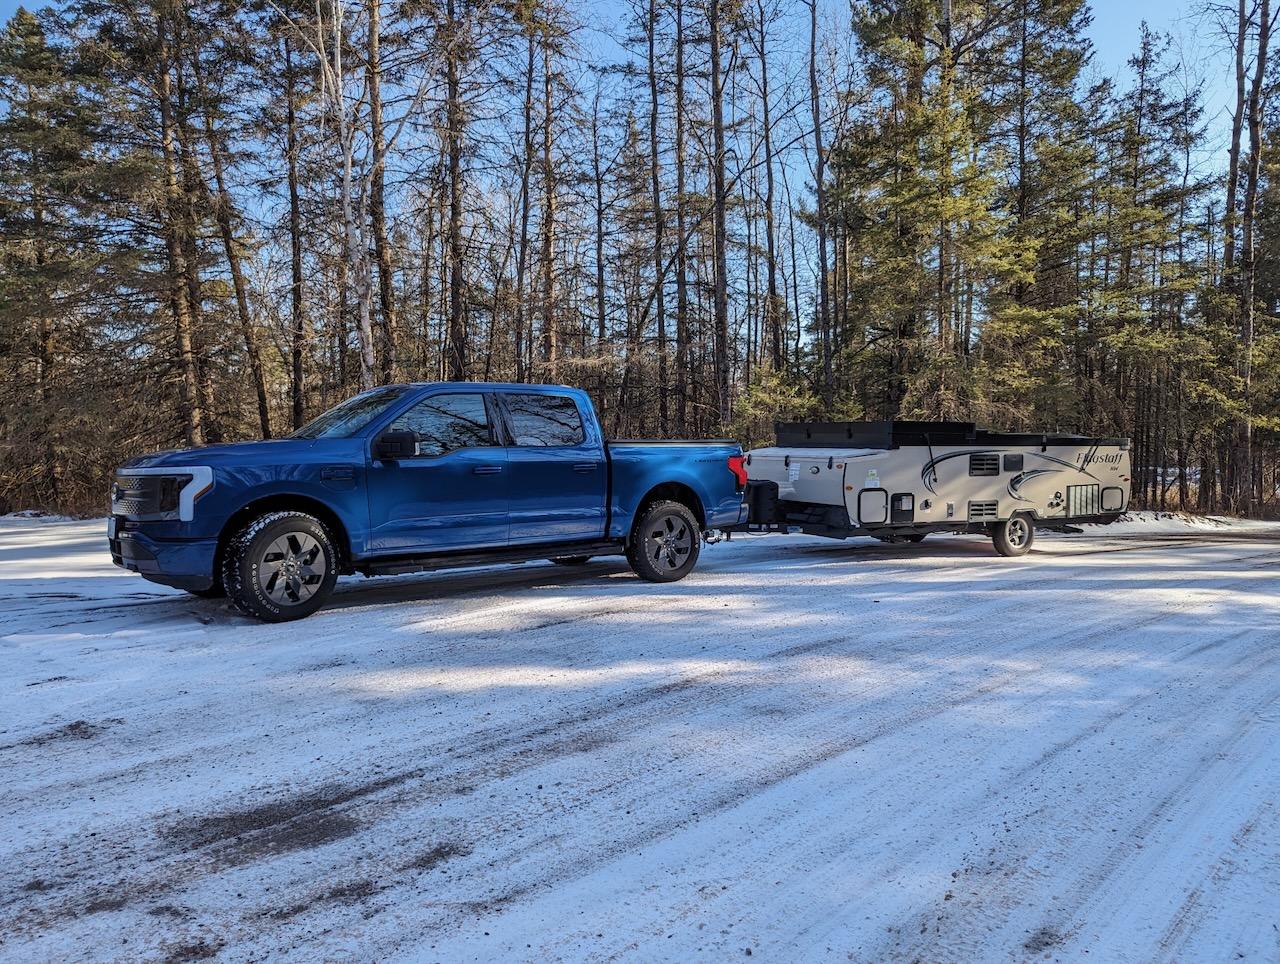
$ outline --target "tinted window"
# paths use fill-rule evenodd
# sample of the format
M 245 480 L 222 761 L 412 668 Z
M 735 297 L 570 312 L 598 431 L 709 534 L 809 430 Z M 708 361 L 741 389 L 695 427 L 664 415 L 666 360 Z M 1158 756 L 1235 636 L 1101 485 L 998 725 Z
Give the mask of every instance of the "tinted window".
M 350 437 L 365 427 L 379 414 L 408 390 L 406 386 L 386 386 L 362 393 L 334 407 L 292 434 L 293 438 Z
M 503 398 L 508 413 L 514 444 L 521 446 L 574 446 L 582 443 L 585 437 L 582 421 L 575 402 L 567 396 L 534 394 L 505 394 Z
M 490 446 L 493 442 L 483 397 L 478 394 L 451 394 L 430 397 L 414 406 L 395 420 L 390 427 L 397 430 L 409 430 L 417 433 L 419 439 L 417 453 L 419 457 L 432 457 L 462 448 Z

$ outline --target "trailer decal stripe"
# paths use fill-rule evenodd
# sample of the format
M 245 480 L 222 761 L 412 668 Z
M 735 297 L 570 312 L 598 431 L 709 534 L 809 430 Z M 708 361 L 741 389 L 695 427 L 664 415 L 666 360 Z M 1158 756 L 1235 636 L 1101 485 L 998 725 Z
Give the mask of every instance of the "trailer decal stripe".
M 1019 501 L 1028 502 L 1034 501 L 1020 495 L 1019 491 L 1023 483 L 1034 478 L 1050 474 L 1058 474 L 1063 470 L 1057 469 L 1040 469 L 1020 473 L 1012 478 L 1007 486 L 1010 496 Z
M 922 483 L 930 493 L 937 494 L 935 487 L 938 482 L 938 476 L 935 466 L 950 459 L 975 455 L 1001 454 L 998 450 L 965 450 L 950 453 L 930 459 L 922 469 L 921 474 Z

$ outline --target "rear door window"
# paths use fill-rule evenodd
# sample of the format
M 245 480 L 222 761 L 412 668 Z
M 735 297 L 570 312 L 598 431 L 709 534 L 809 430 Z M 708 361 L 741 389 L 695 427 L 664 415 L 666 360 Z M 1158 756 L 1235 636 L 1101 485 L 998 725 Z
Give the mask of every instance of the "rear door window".
M 501 397 L 506 413 L 513 445 L 524 447 L 560 447 L 580 445 L 586 438 L 581 416 L 573 399 L 567 396 L 547 394 L 504 393 Z
M 417 457 L 436 457 L 463 448 L 492 446 L 495 442 L 482 394 L 446 394 L 428 397 L 395 419 L 390 427 L 395 430 L 410 430 L 418 435 Z

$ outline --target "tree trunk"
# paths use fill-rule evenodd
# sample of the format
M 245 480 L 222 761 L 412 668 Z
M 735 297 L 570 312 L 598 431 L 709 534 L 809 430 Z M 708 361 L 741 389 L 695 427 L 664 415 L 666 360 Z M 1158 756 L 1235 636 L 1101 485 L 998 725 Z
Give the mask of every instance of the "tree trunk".
M 677 431 L 683 435 L 689 432 L 688 407 L 688 384 L 689 368 L 688 281 L 686 183 L 685 114 L 684 89 L 685 72 L 682 0 L 675 0 L 675 108 L 676 220 L 677 231 L 676 272 L 676 375 Z
M 766 42 L 766 11 L 762 0 L 758 0 L 757 7 L 760 26 L 758 51 L 761 75 L 760 90 L 762 117 L 762 131 L 766 189 L 764 206 L 767 285 L 765 320 L 769 338 L 769 350 L 773 368 L 779 370 L 783 369 L 785 358 L 781 319 L 782 309 L 779 291 L 775 234 L 775 178 L 773 162 L 772 127 L 770 112 L 770 94 Z
M 289 202 L 289 221 L 291 264 L 290 305 L 291 331 L 290 374 L 291 415 L 294 429 L 300 428 L 305 423 L 305 361 L 307 342 L 307 330 L 303 297 L 302 252 L 302 235 L 298 169 L 298 140 L 296 78 L 293 66 L 291 45 L 286 34 L 284 44 L 285 66 L 286 120 L 286 159 Z M 345 295 L 346 285 L 342 284 L 339 295 L 340 311 Z
M 366 72 L 370 109 L 370 135 L 372 167 L 370 173 L 370 212 L 375 258 L 378 268 L 380 321 L 380 377 L 383 384 L 395 381 L 397 374 L 398 321 L 394 299 L 394 276 L 386 223 L 385 184 L 386 142 L 382 109 L 381 89 L 382 69 L 380 52 L 381 30 L 381 0 L 368 0 L 369 32 Z
M 1226 199 L 1223 222 L 1224 237 L 1222 274 L 1224 282 L 1229 284 L 1235 265 L 1235 233 L 1237 221 L 1236 211 L 1239 179 L 1239 168 L 1242 133 L 1245 120 L 1246 74 L 1246 47 L 1249 18 L 1246 8 L 1246 0 L 1237 0 L 1237 25 L 1234 46 L 1235 111 L 1232 116 L 1232 125 L 1229 151 Z
M 544 26 L 543 47 L 543 132 L 542 143 L 543 193 L 541 265 L 543 288 L 542 294 L 543 352 L 549 378 L 553 382 L 558 379 L 559 353 L 560 349 L 558 323 L 555 301 L 555 276 L 554 253 L 556 209 L 557 197 L 553 153 L 554 134 L 552 51 L 550 28 Z
M 1252 384 L 1255 325 L 1256 244 L 1255 234 L 1262 147 L 1262 92 L 1265 79 L 1271 26 L 1270 0 L 1261 0 L 1259 10 L 1257 52 L 1248 105 L 1249 154 L 1243 210 L 1240 294 L 1240 332 L 1242 348 L 1241 374 L 1244 415 L 1239 429 L 1238 460 L 1236 472 L 1236 502 L 1240 511 L 1249 515 L 1254 507 L 1253 412 Z
M 199 57 L 192 58 L 198 90 L 201 97 L 205 139 L 210 156 L 217 196 L 213 207 L 233 284 L 238 320 L 255 391 L 261 436 L 265 439 L 271 438 L 269 407 L 263 364 L 255 333 L 253 319 L 248 300 L 248 287 L 245 279 L 239 247 L 233 228 L 234 203 L 226 185 L 224 148 L 215 131 L 207 89 L 199 69 Z
M 599 95 L 597 91 L 593 104 L 591 128 L 595 227 L 594 235 L 595 255 L 595 287 L 597 340 L 596 351 L 603 358 L 607 348 L 605 248 L 606 226 L 603 193 L 604 174 L 600 155 L 600 130 Z M 601 389 L 603 394 L 604 376 L 602 368 L 601 377 Z
M 448 47 L 446 68 L 447 108 L 448 172 L 450 196 L 449 219 L 449 279 L 448 376 L 450 380 L 461 381 L 467 378 L 467 337 L 463 301 L 463 243 L 462 236 L 463 206 L 461 146 L 463 119 L 456 34 L 459 28 L 455 10 L 456 0 L 447 0 L 446 12 L 450 28 L 450 42 Z
M 649 0 L 647 24 L 648 53 L 647 68 L 650 96 L 649 131 L 650 173 L 653 219 L 653 255 L 658 354 L 658 379 L 659 431 L 664 438 L 669 432 L 667 343 L 665 308 L 664 216 L 661 191 L 659 152 L 659 96 L 656 57 L 657 0 Z
M 520 223 L 517 253 L 514 328 L 514 346 L 516 381 L 523 382 L 527 375 L 524 364 L 524 342 L 527 319 L 526 280 L 528 258 L 530 211 L 531 207 L 530 186 L 533 152 L 533 92 L 536 47 L 534 27 L 532 23 L 526 25 L 527 51 L 523 108 L 523 151 L 521 159 Z
M 828 281 L 827 224 L 825 180 L 825 160 L 823 148 L 821 104 L 817 70 L 817 13 L 816 0 L 808 0 L 810 15 L 810 44 L 808 69 L 810 90 L 810 100 L 815 156 L 815 215 L 818 244 L 818 269 L 816 278 L 819 315 L 819 332 L 822 349 L 823 398 L 828 410 L 833 404 L 832 344 L 828 298 Z
M 731 415 L 731 366 L 729 354 L 729 331 L 727 289 L 727 205 L 725 167 L 726 155 L 723 104 L 724 78 L 721 65 L 721 0 L 709 0 L 710 87 L 713 136 L 713 253 L 714 271 L 713 298 L 716 389 L 719 423 L 721 430 L 728 425 Z
M 183 199 L 179 178 L 171 74 L 173 55 L 170 39 L 169 7 L 167 3 L 161 6 L 156 18 L 158 66 L 156 93 L 159 101 L 165 185 L 165 237 L 169 271 L 169 297 L 174 326 L 175 345 L 180 373 L 180 405 L 185 439 L 188 445 L 204 444 L 204 414 L 199 403 L 200 394 L 196 359 L 193 347 L 193 319 L 187 284 L 188 275 L 183 234 Z

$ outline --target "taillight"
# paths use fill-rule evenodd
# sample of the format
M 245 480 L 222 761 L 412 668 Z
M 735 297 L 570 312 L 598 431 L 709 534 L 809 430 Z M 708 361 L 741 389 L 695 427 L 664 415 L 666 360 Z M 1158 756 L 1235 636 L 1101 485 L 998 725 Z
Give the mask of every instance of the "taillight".
M 735 477 L 738 489 L 745 488 L 748 480 L 748 472 L 745 463 L 745 456 L 741 455 L 736 455 L 728 458 L 727 463 L 729 469 Z

